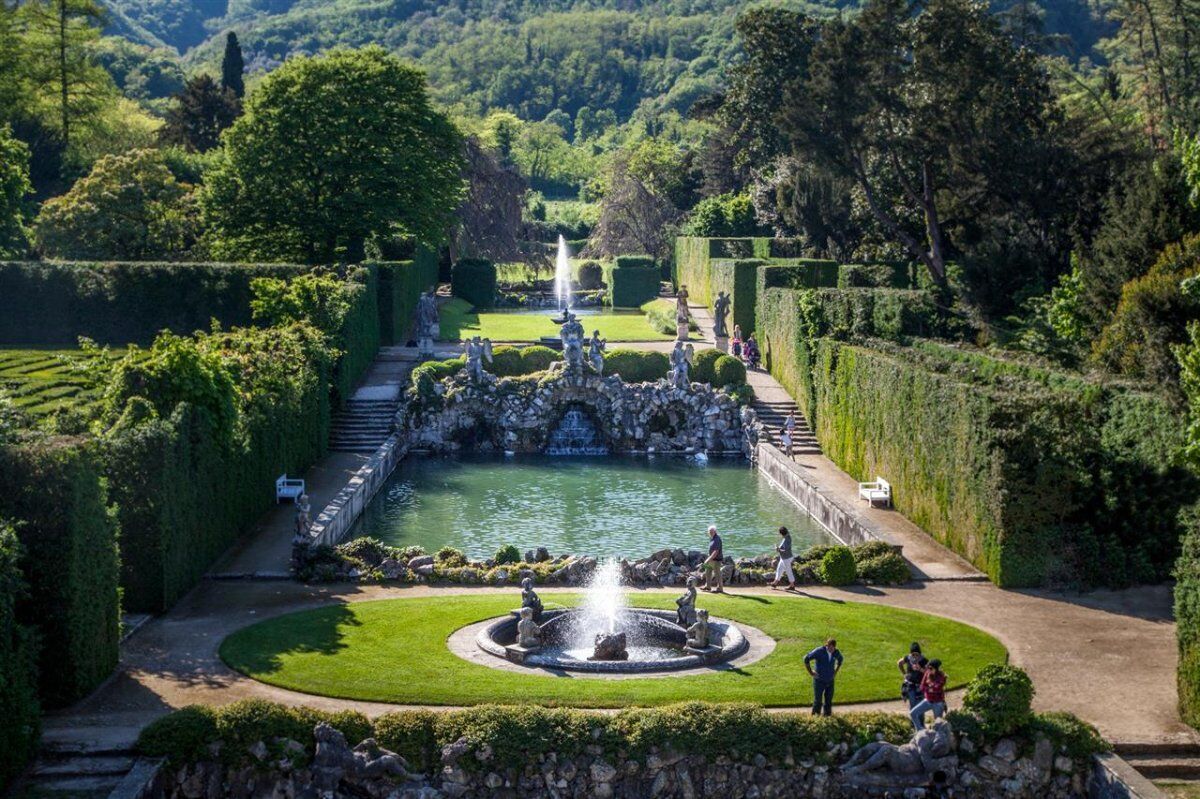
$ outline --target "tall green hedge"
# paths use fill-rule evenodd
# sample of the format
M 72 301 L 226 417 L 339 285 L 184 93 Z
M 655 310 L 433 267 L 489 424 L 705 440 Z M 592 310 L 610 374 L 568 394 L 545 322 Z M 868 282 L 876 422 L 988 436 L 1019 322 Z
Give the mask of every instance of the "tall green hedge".
M 0 792 L 4 791 L 12 779 L 20 774 L 36 750 L 40 729 L 40 713 L 37 695 L 37 647 L 33 629 L 19 622 L 17 616 L 17 604 L 25 598 L 27 587 L 21 570 L 22 548 L 11 524 L 0 519 L 0 740 L 5 744 L 0 749 Z
M 613 264 L 606 269 L 605 279 L 609 289 L 609 302 L 613 307 L 624 308 L 638 308 L 659 295 L 661 280 L 660 269 L 649 256 L 621 256 L 616 259 Z
M 462 298 L 477 308 L 490 308 L 495 304 L 497 278 L 495 265 L 490 261 L 483 259 L 464 258 L 454 264 L 451 274 L 451 291 L 453 296 Z
M 687 285 L 692 299 L 710 307 L 718 289 L 713 286 L 712 260 L 738 260 L 755 259 L 762 260 L 774 257 L 774 240 L 766 238 L 730 238 L 676 237 L 672 273 L 676 286 Z M 783 249 L 790 251 L 790 246 Z
M 728 260 L 723 259 L 712 261 L 712 299 L 711 306 L 720 291 L 725 291 L 732 301 L 728 328 L 731 335 L 735 324 L 740 327 L 744 336 L 753 332 L 755 328 L 755 310 L 757 299 L 757 269 L 769 263 L 760 259 L 738 260 Z
M 801 306 L 808 322 L 810 335 L 827 335 L 840 339 L 874 337 L 895 340 L 911 336 L 929 337 L 938 333 L 941 327 L 938 307 L 932 295 L 927 291 L 875 288 L 856 289 L 810 289 L 800 296 Z
M 68 705 L 86 695 L 110 674 L 118 660 L 119 617 L 117 534 L 94 444 L 73 439 L 46 439 L 0 449 L 0 515 L 18 521 L 17 533 L 25 552 L 21 565 L 29 588 L 28 597 L 18 605 L 19 620 L 37 629 L 41 643 L 39 662 L 39 694 L 44 704 L 53 707 Z
M 1187 530 L 1182 540 L 1181 553 L 1175 568 L 1174 604 L 1178 653 L 1177 677 L 1180 715 L 1182 720 L 1193 727 L 1200 728 L 1200 516 L 1192 513 L 1187 520 Z
M 209 329 L 213 318 L 226 327 L 251 325 L 250 281 L 257 277 L 288 277 L 308 271 L 310 267 L 276 264 L 37 262 L 0 262 L 0 344 L 74 344 L 81 335 L 105 344 L 149 343 L 164 328 L 180 334 Z
M 378 280 L 379 272 L 377 265 L 370 264 L 354 269 L 347 279 L 351 306 L 342 325 L 338 347 L 341 353 L 334 372 L 335 401 L 339 406 L 352 396 L 355 387 L 377 356 L 381 341 Z
M 409 339 L 416 305 L 421 293 L 437 284 L 438 268 L 436 251 L 424 246 L 418 246 L 413 259 L 406 261 L 381 261 L 376 263 L 378 271 L 380 336 L 383 345 L 404 344 Z

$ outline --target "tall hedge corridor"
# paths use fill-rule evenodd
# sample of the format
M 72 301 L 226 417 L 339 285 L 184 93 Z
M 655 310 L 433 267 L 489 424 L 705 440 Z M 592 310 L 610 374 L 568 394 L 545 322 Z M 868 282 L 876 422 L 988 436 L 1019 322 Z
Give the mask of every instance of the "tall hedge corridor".
M 437 282 L 437 264 L 432 251 L 419 248 L 413 260 L 320 269 L 285 265 L 26 263 L 0 263 L 0 344 L 72 345 L 80 335 L 110 344 L 143 344 L 117 360 L 106 384 L 99 417 L 84 437 L 32 434 L 0 439 L 0 606 L 0 735 L 7 745 L 0 757 L 0 786 L 20 772 L 37 739 L 39 709 L 65 706 L 86 695 L 109 675 L 117 662 L 121 610 L 155 612 L 168 608 L 199 580 L 212 562 L 274 503 L 274 479 L 281 473 L 300 473 L 326 452 L 331 415 L 372 362 L 380 343 L 406 342 L 418 294 Z

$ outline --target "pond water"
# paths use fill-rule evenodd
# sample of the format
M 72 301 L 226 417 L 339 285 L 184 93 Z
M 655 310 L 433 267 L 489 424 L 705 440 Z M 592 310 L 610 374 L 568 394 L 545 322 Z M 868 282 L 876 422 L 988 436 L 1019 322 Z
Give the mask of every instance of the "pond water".
M 522 551 L 544 545 L 552 555 L 569 554 L 639 558 L 664 548 L 707 549 L 707 525 L 718 526 L 727 556 L 753 556 L 773 552 L 781 523 L 791 529 L 795 551 L 834 540 L 821 526 L 742 459 L 712 459 L 703 464 L 691 458 L 614 456 L 595 457 L 511 456 L 477 454 L 454 457 L 410 456 L 403 461 L 364 512 L 351 536 L 372 536 L 394 546 L 420 545 L 431 553 L 446 545 L 459 548 L 475 559 L 490 557 L 503 545 L 513 544 Z

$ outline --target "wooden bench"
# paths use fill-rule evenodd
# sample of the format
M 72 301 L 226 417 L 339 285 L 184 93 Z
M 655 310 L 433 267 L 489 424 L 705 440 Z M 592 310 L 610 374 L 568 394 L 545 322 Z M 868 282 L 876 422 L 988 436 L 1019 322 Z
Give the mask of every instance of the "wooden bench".
M 889 483 L 881 477 L 877 476 L 874 482 L 862 482 L 858 483 L 858 492 L 859 498 L 867 501 L 869 505 L 873 506 L 878 502 L 882 503 L 884 507 L 891 507 L 891 487 Z
M 275 484 L 276 490 L 276 500 L 277 505 L 281 499 L 291 499 L 293 502 L 298 501 L 299 497 L 305 493 L 305 480 L 297 478 L 288 478 L 285 474 L 278 477 Z

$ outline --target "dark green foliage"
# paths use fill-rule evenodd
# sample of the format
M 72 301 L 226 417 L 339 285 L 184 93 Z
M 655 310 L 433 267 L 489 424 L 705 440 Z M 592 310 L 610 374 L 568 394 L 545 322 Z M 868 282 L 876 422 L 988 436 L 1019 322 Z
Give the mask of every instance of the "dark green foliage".
M 694 207 L 682 231 L 686 236 L 711 237 L 742 237 L 759 235 L 762 231 L 755 217 L 755 211 L 749 194 L 724 194 L 705 198 Z
M 602 266 L 597 261 L 587 261 L 582 264 L 579 269 L 579 285 L 582 290 L 595 290 L 602 287 L 604 275 Z
M 469 562 L 466 556 L 461 550 L 448 546 L 439 549 L 434 556 L 436 561 L 439 566 L 447 568 L 466 566 Z
M 727 327 L 731 337 L 735 326 L 740 327 L 744 338 L 755 330 L 755 308 L 757 301 L 758 268 L 770 263 L 760 259 L 741 260 L 715 260 L 711 262 L 711 302 L 715 302 L 719 292 L 724 291 L 731 299 L 730 315 L 727 322 Z
M 386 713 L 374 720 L 374 735 L 380 746 L 398 754 L 417 772 L 431 774 L 441 766 L 440 746 L 436 734 L 437 721 L 443 714 L 439 712 L 424 710 L 415 710 Z
M 758 269 L 758 297 L 765 289 L 776 288 L 832 288 L 838 285 L 839 266 L 836 261 L 816 259 L 792 259 L 787 262 L 773 262 L 768 266 Z
M 221 67 L 221 79 L 222 87 L 229 90 L 239 99 L 245 95 L 244 75 L 244 58 L 236 32 L 230 31 L 227 35 Z
M 1074 761 L 1081 762 L 1097 753 L 1111 751 L 1113 747 L 1103 737 L 1095 727 L 1070 713 L 1052 711 L 1032 714 L 1030 719 L 1019 732 L 1022 737 L 1028 740 L 1035 740 L 1040 735 L 1045 735 L 1055 746 L 1056 751 L 1063 752 Z
M 611 351 L 605 357 L 605 373 L 618 375 L 626 382 L 650 382 L 666 377 L 669 367 L 669 361 L 667 355 L 663 353 L 618 348 Z
M 453 296 L 462 298 L 477 308 L 491 308 L 495 302 L 496 288 L 496 270 L 493 262 L 483 259 L 459 259 L 452 268 L 451 291 Z
M 941 328 L 939 311 L 931 293 L 919 290 L 868 289 L 819 289 L 806 291 L 799 299 L 806 324 L 806 332 L 809 337 L 829 336 L 839 339 L 857 339 L 873 337 L 896 340 L 912 336 L 928 337 L 937 334 Z
M 985 735 L 996 737 L 1009 735 L 1028 722 L 1031 716 L 1031 703 L 1035 692 L 1032 682 L 1024 670 L 1012 665 L 991 664 L 984 667 L 969 684 L 963 697 L 963 709 L 976 715 Z
M 714 379 L 711 384 L 717 388 L 721 388 L 740 385 L 746 383 L 746 369 L 742 361 L 729 355 L 721 355 L 714 364 Z
M 404 345 L 409 339 L 412 329 L 414 312 L 421 293 L 436 285 L 438 268 L 436 252 L 426 246 L 418 246 L 412 260 L 404 261 L 380 261 L 374 263 L 378 270 L 380 335 L 382 345 Z
M 841 586 L 853 583 L 856 578 L 856 566 L 853 554 L 849 547 L 839 546 L 833 546 L 825 553 L 820 562 L 818 573 L 821 579 L 826 585 Z
M 462 356 L 441 361 L 433 360 L 423 363 L 414 368 L 410 376 L 414 386 L 420 386 L 422 381 L 426 379 L 437 382 L 456 373 L 465 366 L 465 360 Z
M 501 547 L 497 550 L 494 556 L 494 560 L 497 565 L 519 563 L 521 560 L 521 554 L 516 546 L 509 544 Z
M 260 277 L 285 278 L 303 273 L 308 267 L 263 264 L 73 263 L 0 262 L 0 292 L 5 308 L 0 315 L 0 343 L 75 344 L 81 335 L 103 344 L 149 343 L 164 328 L 182 335 L 209 329 L 214 318 L 226 327 L 251 325 L 251 280 Z
M 37 647 L 33 629 L 17 621 L 17 604 L 26 597 L 27 587 L 21 568 L 23 550 L 11 524 L 0 519 L 0 738 L 5 744 L 0 750 L 0 791 L 21 772 L 36 749 L 40 731 L 40 717 L 37 693 Z
M 26 554 L 21 564 L 29 587 L 28 597 L 18 604 L 18 619 L 37 630 L 42 645 L 39 662 L 39 694 L 45 706 L 62 707 L 86 695 L 110 674 L 118 660 L 119 618 L 117 533 L 94 445 L 66 439 L 50 439 L 0 450 L 0 515 L 21 521 L 17 533 Z
M 923 265 L 919 271 L 913 263 L 896 261 L 861 264 L 843 264 L 839 266 L 837 288 L 882 288 L 911 289 L 922 287 L 919 283 L 927 282 L 922 277 L 927 274 Z
M 689 374 L 690 379 L 694 382 L 705 383 L 713 385 L 715 378 L 715 363 L 724 355 L 717 349 L 705 349 L 696 353 Z
M 159 132 L 160 142 L 178 145 L 191 152 L 205 153 L 217 146 L 220 139 L 220 133 L 232 124 L 240 112 L 240 102 L 237 95 L 226 87 L 220 86 L 208 74 L 200 74 L 187 81 L 182 91 L 174 96 L 172 106 L 167 110 L 165 123 Z
M 355 387 L 375 359 L 381 343 L 378 282 L 378 270 L 369 265 L 354 269 L 345 284 L 346 295 L 349 302 L 349 308 L 342 322 L 336 345 L 341 354 L 334 369 L 333 382 L 336 400 L 339 405 L 352 395 Z
M 521 356 L 523 364 L 523 373 L 528 374 L 544 371 L 549 368 L 551 364 L 560 359 L 559 353 L 552 349 L 541 345 L 531 345 L 521 349 Z
M 864 559 L 856 559 L 856 565 L 857 579 L 868 584 L 887 585 L 903 584 L 909 581 L 912 577 L 909 565 L 902 555 L 895 552 L 889 552 Z
M 608 301 L 611 306 L 619 308 L 637 308 L 659 295 L 661 278 L 660 271 L 653 258 L 646 256 L 618 256 L 605 276 L 609 291 Z
M 500 377 L 513 376 L 524 374 L 524 364 L 520 350 L 516 347 L 504 345 L 495 348 L 493 352 L 493 361 L 489 364 L 483 364 L 488 371 Z
M 216 717 L 220 709 L 205 705 L 190 705 L 157 719 L 144 728 L 138 737 L 137 748 L 140 754 L 148 757 L 167 758 L 171 765 L 176 766 L 198 761 L 209 755 L 209 746 L 219 739 Z
M 1200 518 L 1194 512 L 1187 517 L 1187 529 L 1182 541 L 1182 550 L 1175 567 L 1174 607 L 1179 658 L 1177 673 L 1180 717 L 1193 727 L 1200 727 Z

